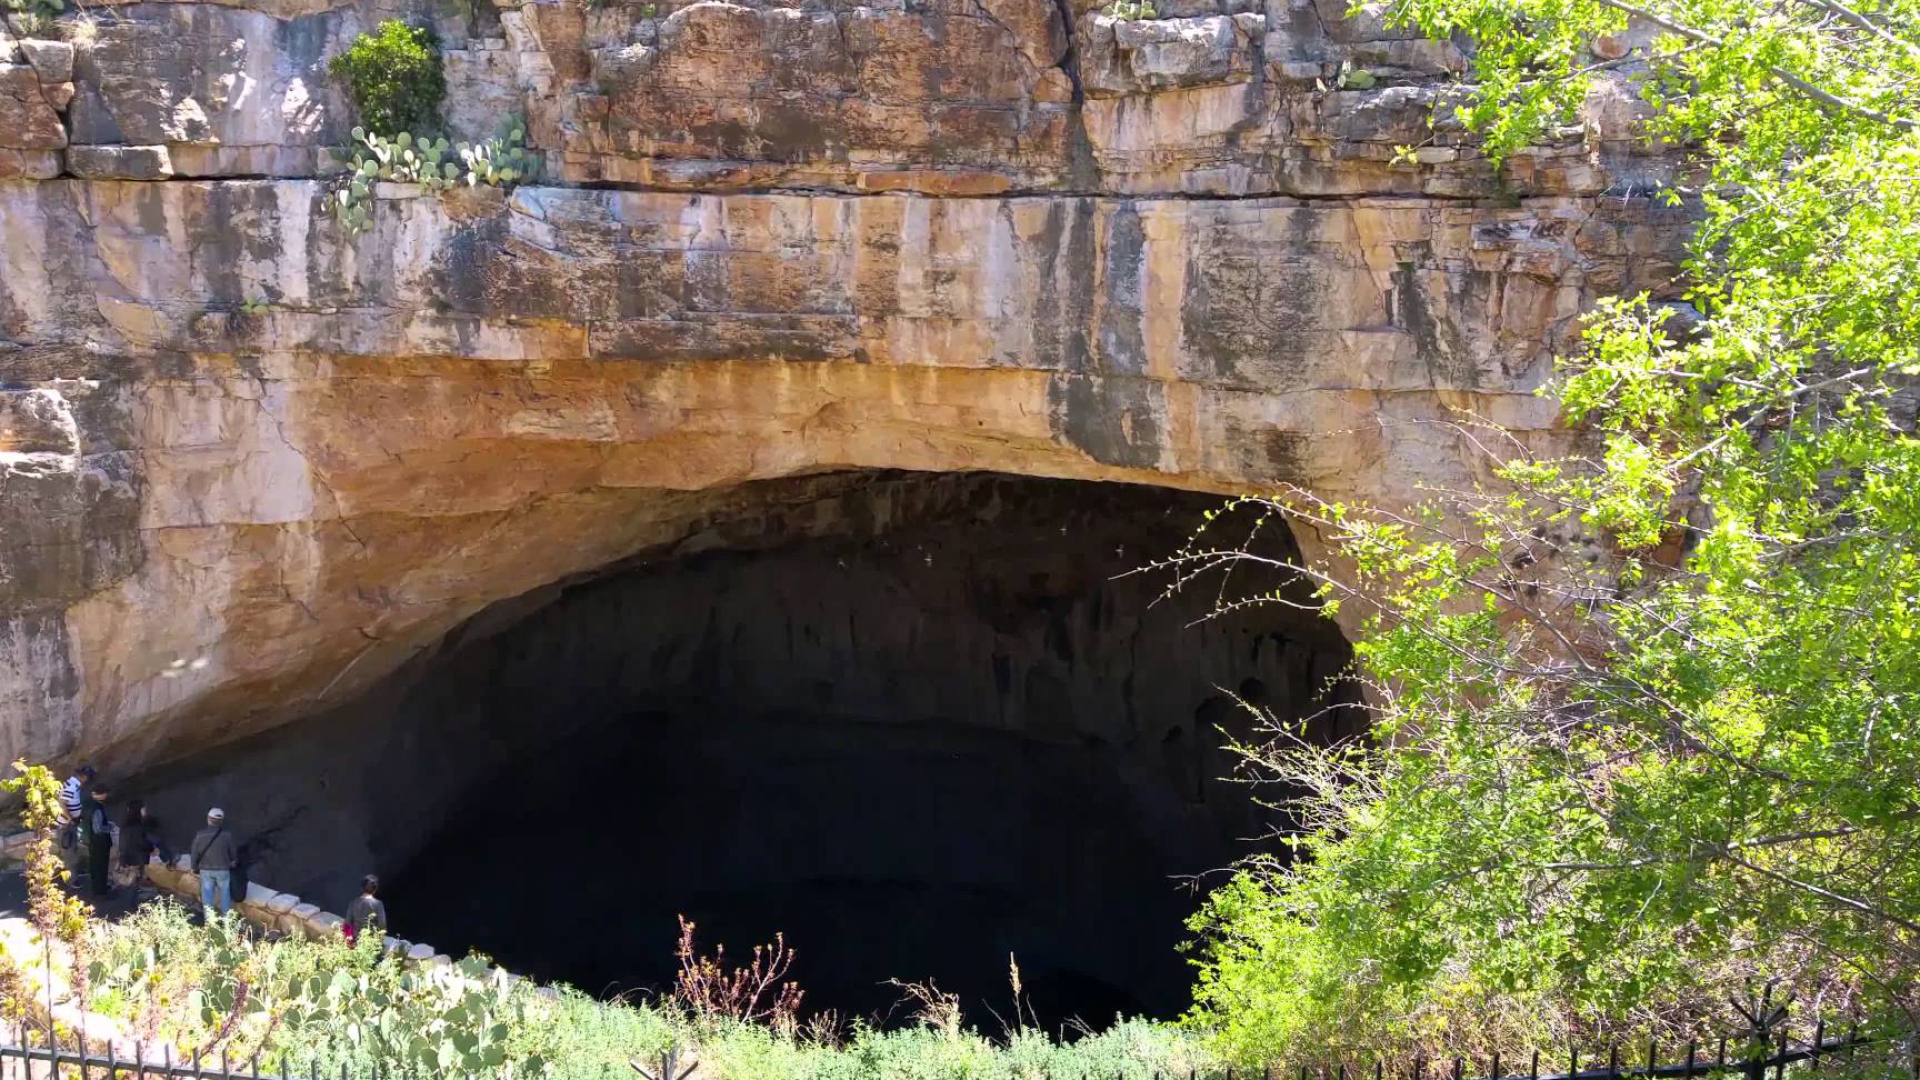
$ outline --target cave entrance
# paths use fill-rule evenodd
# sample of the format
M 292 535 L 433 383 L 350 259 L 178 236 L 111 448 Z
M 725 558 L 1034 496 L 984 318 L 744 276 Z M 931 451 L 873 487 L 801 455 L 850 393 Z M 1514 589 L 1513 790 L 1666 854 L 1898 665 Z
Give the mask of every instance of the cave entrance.
M 382 872 L 397 934 L 451 952 L 477 947 L 510 969 L 600 992 L 671 987 L 678 914 L 736 957 L 783 931 L 810 1006 L 870 1017 L 900 998 L 886 980 L 934 980 L 984 1021 L 1009 1008 L 1009 956 L 1043 1020 L 1177 1014 L 1187 1003 L 1191 973 L 1177 947 L 1199 898 L 1191 878 L 1225 867 L 1275 824 L 1234 772 L 1221 735 L 1252 730 L 1235 694 L 1331 737 L 1358 723 L 1358 710 L 1323 708 L 1353 692 L 1337 680 L 1351 654 L 1332 623 L 1276 604 L 1209 621 L 1217 586 L 1163 598 L 1164 577 L 1123 574 L 1180 548 L 1219 497 L 1146 487 L 975 474 L 858 473 L 771 484 L 751 512 L 705 523 L 679 544 L 476 620 L 302 749 L 282 736 L 260 751 L 329 789 L 253 811 L 263 823 L 323 804 L 360 806 L 326 861 L 315 864 L 313 841 L 272 845 L 286 868 L 259 874 L 276 887 L 328 890 L 342 905 L 364 864 Z M 357 766 L 327 765 L 320 743 L 360 747 Z

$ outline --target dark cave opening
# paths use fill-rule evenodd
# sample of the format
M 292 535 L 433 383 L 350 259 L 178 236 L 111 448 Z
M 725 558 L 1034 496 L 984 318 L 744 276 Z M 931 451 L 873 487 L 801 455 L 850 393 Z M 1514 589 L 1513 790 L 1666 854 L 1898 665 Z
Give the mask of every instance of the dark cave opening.
M 770 486 L 765 506 L 507 612 L 485 613 L 366 701 L 173 778 L 168 786 L 216 792 L 276 836 L 259 877 L 324 904 L 343 905 L 361 871 L 380 871 L 397 935 L 457 954 L 476 947 L 512 970 L 602 993 L 670 988 L 679 914 L 738 959 L 780 931 L 798 954 L 792 973 L 814 1008 L 881 1017 L 901 995 L 886 980 L 935 980 L 983 1024 L 1010 1008 L 1010 956 L 1042 1021 L 1176 1015 L 1188 1002 L 1190 971 L 1178 947 L 1198 897 L 1193 878 L 1227 866 L 1279 823 L 1238 780 L 1223 741 L 1254 729 L 1236 694 L 1327 739 L 1360 724 L 1343 672 L 1351 653 L 1332 623 L 1279 604 L 1209 620 L 1219 585 L 1165 596 L 1166 577 L 1126 573 L 1180 548 L 1219 497 L 1124 485 L 971 474 L 859 473 Z M 262 784 L 297 772 L 301 784 Z

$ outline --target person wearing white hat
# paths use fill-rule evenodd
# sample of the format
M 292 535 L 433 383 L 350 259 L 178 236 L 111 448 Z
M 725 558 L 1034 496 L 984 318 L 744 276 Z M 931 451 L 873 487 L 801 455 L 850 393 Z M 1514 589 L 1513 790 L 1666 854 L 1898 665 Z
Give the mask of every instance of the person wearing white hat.
M 224 916 L 231 908 L 232 872 L 236 862 L 236 849 L 232 836 L 226 829 L 224 811 L 216 807 L 207 812 L 207 826 L 196 834 L 191 851 L 193 870 L 200 876 L 202 908 L 209 917 L 216 913 Z

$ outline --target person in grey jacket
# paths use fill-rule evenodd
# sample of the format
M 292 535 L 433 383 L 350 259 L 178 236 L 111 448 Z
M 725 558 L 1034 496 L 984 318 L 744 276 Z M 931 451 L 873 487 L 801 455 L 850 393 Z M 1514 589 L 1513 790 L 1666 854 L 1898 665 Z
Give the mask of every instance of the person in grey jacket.
M 226 914 L 231 908 L 232 871 L 236 863 L 236 846 L 231 833 L 227 831 L 224 811 L 218 808 L 208 810 L 207 826 L 196 834 L 190 849 L 192 867 L 200 878 L 202 906 L 207 914 Z

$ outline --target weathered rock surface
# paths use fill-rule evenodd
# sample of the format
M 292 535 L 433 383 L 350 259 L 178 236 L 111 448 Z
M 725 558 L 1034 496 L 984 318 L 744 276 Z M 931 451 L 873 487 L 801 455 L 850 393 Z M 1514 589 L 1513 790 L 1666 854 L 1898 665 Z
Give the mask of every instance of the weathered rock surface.
M 1464 62 L 1458 48 L 1345 14 L 1342 0 L 1168 0 L 1153 19 L 1116 20 L 1088 0 L 699 0 L 658 3 L 504 0 L 467 18 L 421 4 L 413 17 L 435 21 L 445 40 L 450 122 L 457 135 L 484 138 L 504 115 L 522 114 L 553 179 L 713 191 L 793 187 L 976 196 L 1012 192 L 1499 196 L 1509 194 L 1585 194 L 1663 178 L 1670 163 L 1638 151 L 1622 116 L 1518 156 L 1515 169 L 1498 178 L 1462 132 L 1426 122 Z M 369 1 L 144 2 L 114 4 L 106 16 L 61 20 L 54 40 L 6 41 L 0 61 L 0 151 L 51 151 L 67 145 L 166 147 L 180 175 L 314 177 L 332 167 L 325 148 L 342 143 L 353 120 L 325 62 L 390 10 Z M 1421 166 L 1394 163 L 1402 146 L 1422 148 Z
M 1426 122 L 1462 64 L 1458 49 L 1344 15 L 1344 0 L 1168 0 L 1155 20 L 1115 21 L 1083 0 L 506 2 L 467 18 L 432 12 L 446 44 L 450 125 L 469 138 L 523 113 L 548 184 L 433 198 L 386 185 L 369 234 L 348 239 L 325 211 L 325 173 L 352 120 L 325 66 L 354 35 L 393 11 L 370 2 L 142 0 L 0 48 L 0 755 L 89 755 L 138 766 L 341 703 L 487 606 L 682 538 L 754 480 L 842 469 L 989 470 L 1232 491 L 1282 483 L 1393 503 L 1483 468 L 1450 423 L 1468 412 L 1553 441 L 1554 406 L 1532 395 L 1595 295 L 1664 284 L 1686 221 L 1643 196 L 1672 166 L 1632 143 L 1633 103 L 1615 91 L 1598 95 L 1584 128 L 1493 173 L 1464 133 Z M 1369 88 L 1339 88 L 1341 70 L 1366 70 Z

